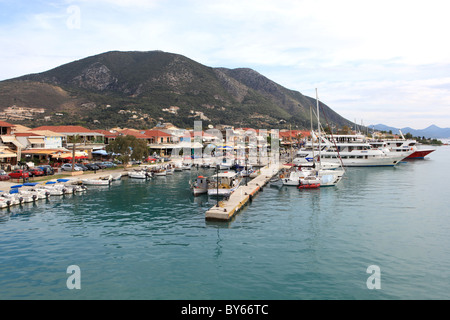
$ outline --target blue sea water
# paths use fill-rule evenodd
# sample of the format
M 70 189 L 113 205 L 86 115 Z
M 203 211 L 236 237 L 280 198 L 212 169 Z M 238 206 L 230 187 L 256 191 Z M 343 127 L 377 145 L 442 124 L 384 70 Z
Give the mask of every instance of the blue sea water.
M 177 172 L 172 176 L 157 177 L 150 181 L 124 179 L 108 187 L 92 187 L 84 194 L 44 201 L 0 211 L 0 299 L 137 299 L 160 300 L 228 300 L 373 299 L 450 299 L 450 293 L 450 209 L 450 169 L 450 147 L 440 147 L 424 160 L 409 161 L 392 168 L 348 168 L 345 178 L 338 186 L 313 190 L 305 190 L 268 184 L 230 223 L 205 222 L 205 212 L 217 202 L 205 196 L 194 198 L 189 191 L 188 181 L 196 176 L 197 170 Z M 81 289 L 69 290 L 66 283 L 69 276 L 66 269 L 72 265 L 79 265 Z M 374 265 L 379 267 L 381 288 L 370 290 L 367 285 L 368 277 L 367 268 Z M 215 172 L 200 169 L 202 175 Z

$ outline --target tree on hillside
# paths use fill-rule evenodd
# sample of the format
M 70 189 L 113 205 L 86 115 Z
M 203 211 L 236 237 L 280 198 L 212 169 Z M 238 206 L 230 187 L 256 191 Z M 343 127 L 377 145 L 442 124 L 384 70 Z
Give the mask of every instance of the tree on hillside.
M 128 136 L 119 136 L 106 147 L 106 151 L 119 154 L 118 159 L 123 162 L 124 168 L 128 164 L 130 160 L 137 160 L 142 161 L 146 156 L 148 158 L 149 152 L 146 141 L 138 139 L 134 136 L 126 135 Z

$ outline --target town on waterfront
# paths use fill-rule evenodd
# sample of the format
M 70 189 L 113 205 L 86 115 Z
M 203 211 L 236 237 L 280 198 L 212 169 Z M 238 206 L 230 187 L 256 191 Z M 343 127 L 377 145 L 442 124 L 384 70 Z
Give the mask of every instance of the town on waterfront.
M 86 191 L 86 185 L 104 185 L 123 177 L 143 179 L 172 174 L 177 171 L 189 170 L 193 167 L 214 168 L 216 174 L 209 177 L 199 176 L 188 184 L 195 197 L 201 194 L 224 198 L 220 205 L 207 212 L 206 217 L 211 219 L 228 220 L 265 185 L 270 182 L 305 189 L 335 186 L 343 179 L 346 167 L 372 167 L 395 166 L 407 159 L 423 159 L 436 149 L 424 147 L 423 142 L 442 144 L 439 140 L 414 139 L 410 134 L 395 135 L 390 132 L 371 131 L 365 134 L 345 126 L 334 133 L 328 128 L 324 128 L 319 124 L 317 130 L 273 130 L 246 128 L 235 128 L 231 126 L 209 126 L 205 131 L 201 121 L 195 121 L 193 130 L 179 128 L 169 123 L 160 124 L 150 130 L 140 130 L 129 128 L 113 128 L 109 130 L 93 130 L 78 126 L 43 126 L 32 128 L 0 121 L 2 147 L 1 158 L 2 180 L 10 190 L 2 190 L 0 205 L 4 208 L 29 200 L 34 201 L 45 196 L 37 193 L 43 187 L 47 196 Z M 112 168 L 122 172 L 113 174 Z

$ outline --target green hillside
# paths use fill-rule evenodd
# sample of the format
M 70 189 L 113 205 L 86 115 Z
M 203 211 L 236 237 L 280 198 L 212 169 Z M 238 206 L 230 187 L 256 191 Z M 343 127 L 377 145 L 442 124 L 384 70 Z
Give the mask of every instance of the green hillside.
M 261 128 L 279 128 L 292 126 L 306 129 L 310 127 L 310 107 L 315 107 L 315 100 L 298 92 L 286 89 L 253 70 L 245 68 L 236 69 L 214 68 L 205 66 L 183 56 L 159 51 L 143 52 L 123 52 L 113 51 L 90 57 L 69 63 L 48 71 L 0 82 L 0 110 L 13 105 L 25 107 L 41 107 L 46 109 L 46 113 L 33 121 L 19 121 L 25 125 L 42 121 L 46 115 L 47 124 L 77 124 L 93 128 L 127 127 L 148 128 L 159 122 L 169 122 L 182 127 L 192 127 L 195 120 L 202 120 L 205 125 L 228 124 L 238 126 Z M 352 124 L 323 104 L 325 111 L 330 121 L 338 127 Z

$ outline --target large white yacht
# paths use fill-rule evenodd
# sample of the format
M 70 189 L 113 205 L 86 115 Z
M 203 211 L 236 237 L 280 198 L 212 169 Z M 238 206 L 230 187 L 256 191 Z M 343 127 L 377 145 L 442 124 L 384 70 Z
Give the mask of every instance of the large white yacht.
M 416 140 L 410 139 L 405 139 L 402 134 L 402 139 L 372 140 L 368 141 L 373 147 L 381 149 L 386 149 L 393 153 L 401 155 L 405 155 L 405 159 L 422 159 L 429 154 L 436 150 L 433 148 L 419 148 Z
M 365 167 L 380 166 L 395 166 L 402 160 L 411 154 L 413 150 L 406 154 L 398 154 L 391 152 L 386 152 L 381 149 L 373 148 L 366 140 L 365 135 L 355 134 L 345 135 L 322 136 L 320 144 L 320 149 L 317 149 L 313 152 L 319 153 L 321 161 L 327 162 L 342 163 L 343 166 Z M 310 151 L 309 156 L 312 157 L 313 153 L 312 143 L 306 145 L 306 147 L 298 152 L 299 157 L 304 157 L 305 151 Z

